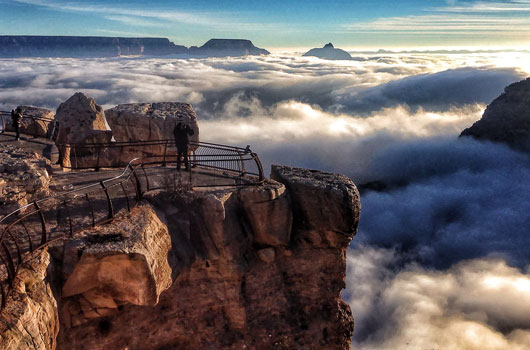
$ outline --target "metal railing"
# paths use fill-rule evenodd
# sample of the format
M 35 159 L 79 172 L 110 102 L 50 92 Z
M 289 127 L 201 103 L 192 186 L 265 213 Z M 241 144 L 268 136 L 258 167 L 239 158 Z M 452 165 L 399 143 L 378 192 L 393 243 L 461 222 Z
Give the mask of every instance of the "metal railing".
M 164 165 L 177 163 L 177 152 L 174 140 L 152 140 L 148 141 L 118 142 L 87 144 L 62 144 L 58 145 L 62 160 L 63 168 L 81 169 L 121 168 L 132 158 L 139 158 L 144 165 L 155 164 L 160 164 Z M 261 162 L 257 154 L 251 151 L 249 146 L 245 148 L 224 145 L 204 142 L 190 142 L 190 167 L 210 169 L 229 173 L 235 176 L 255 178 L 258 182 L 264 180 L 264 174 Z
M 56 140 L 59 130 L 59 122 L 55 121 L 55 119 L 36 116 L 31 114 L 23 114 L 23 117 L 21 121 L 20 131 L 21 133 L 36 137 L 40 137 L 52 140 Z M 13 131 L 15 130 L 12 124 L 11 113 L 7 111 L 0 111 L 0 133 L 4 133 L 6 131 Z
M 124 209 L 130 211 L 141 199 L 149 183 L 146 172 L 138 170 L 142 165 L 138 159 L 133 159 L 127 165 L 121 174 L 115 177 L 73 190 L 65 192 L 28 204 L 7 215 L 0 220 L 0 282 L 0 310 L 5 307 L 7 295 L 12 288 L 18 271 L 28 252 L 33 252 L 59 240 L 71 238 L 76 233 L 87 228 L 111 221 L 119 210 Z

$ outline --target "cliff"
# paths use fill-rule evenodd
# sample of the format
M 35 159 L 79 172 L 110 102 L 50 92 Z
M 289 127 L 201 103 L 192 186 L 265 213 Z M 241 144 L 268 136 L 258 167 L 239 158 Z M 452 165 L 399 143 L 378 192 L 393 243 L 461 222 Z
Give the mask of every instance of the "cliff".
M 470 128 L 465 129 L 460 136 L 470 136 L 478 139 L 505 143 L 516 149 L 526 151 L 530 151 L 530 78 L 507 86 L 502 94 L 488 105 L 481 119 L 473 124 Z
M 12 58 L 17 57 L 112 57 L 132 55 L 157 56 L 176 55 L 192 55 L 210 57 L 258 55 L 268 55 L 268 51 L 254 46 L 250 40 L 230 39 L 212 39 L 200 47 L 193 47 L 189 49 L 185 46 L 177 45 L 165 38 L 140 38 L 106 37 L 64 36 L 0 36 L 0 57 Z
M 32 275 L 31 288 L 20 288 L 16 301 L 0 317 L 1 334 L 0 345 L 2 349 L 125 349 L 133 350 L 164 349 L 349 349 L 353 330 L 353 319 L 348 305 L 342 301 L 340 294 L 345 285 L 346 249 L 356 232 L 360 209 L 358 192 L 350 179 L 339 175 L 274 165 L 271 178 L 261 185 L 223 190 L 190 191 L 186 192 L 156 191 L 147 194 L 143 203 L 129 213 L 123 212 L 110 224 L 86 230 L 65 244 L 52 247 L 50 259 L 47 251 L 39 252 L 21 276 Z
M 328 43 L 322 48 L 314 48 L 302 55 L 305 56 L 311 56 L 329 60 L 351 60 L 352 58 L 350 54 L 343 50 L 334 48 L 333 43 Z

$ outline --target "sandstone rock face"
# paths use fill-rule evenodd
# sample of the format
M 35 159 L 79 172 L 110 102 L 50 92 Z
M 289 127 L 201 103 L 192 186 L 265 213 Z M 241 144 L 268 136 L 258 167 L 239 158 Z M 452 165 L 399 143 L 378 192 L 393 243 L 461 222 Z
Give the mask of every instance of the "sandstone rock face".
M 479 139 L 505 143 L 517 149 L 526 151 L 530 151 L 530 77 L 528 79 L 512 84 L 505 88 L 504 93 L 496 99 L 488 106 L 480 120 L 476 122 L 469 128 L 464 130 L 460 136 L 471 136 Z
M 57 144 L 63 144 L 105 142 L 110 142 L 112 138 L 112 134 L 105 118 L 105 115 L 101 106 L 97 105 L 93 98 L 89 98 L 82 93 L 78 92 L 61 104 L 58 108 L 54 119 L 60 123 L 60 131 L 57 140 Z
M 0 349 L 5 350 L 54 350 L 57 344 L 56 339 L 59 329 L 59 321 L 57 309 L 57 304 L 48 280 L 48 268 L 50 261 L 50 257 L 46 249 L 34 253 L 32 257 L 22 265 L 15 280 L 14 287 L 8 298 L 6 307 L 0 314 Z
M 134 209 L 122 217 L 115 219 L 111 224 L 94 228 L 75 240 L 68 242 L 65 248 L 65 272 L 68 276 L 62 290 L 64 301 L 61 313 L 63 322 L 68 326 L 76 326 L 81 324 L 87 319 L 111 315 L 116 312 L 119 306 L 127 304 L 140 305 L 156 305 L 162 292 L 171 285 L 171 269 L 168 264 L 167 256 L 172 244 L 167 229 L 149 205 L 144 205 Z
M 38 155 L 10 145 L 0 147 L 0 218 L 8 213 L 37 199 L 44 197 L 49 193 L 50 177 L 46 169 L 49 165 L 49 161 Z
M 345 350 L 350 348 L 353 325 L 350 309 L 339 297 L 345 283 L 345 250 L 356 231 L 360 208 L 358 193 L 351 180 L 341 176 L 284 167 L 275 167 L 273 173 L 282 183 L 270 180 L 258 186 L 236 189 L 180 193 L 153 192 L 145 196 L 169 230 L 172 247 L 167 256 L 172 272 L 172 285 L 161 293 L 157 304 L 146 303 L 139 305 L 123 304 L 112 312 L 96 314 L 87 313 L 82 324 L 63 319 L 58 349 L 113 349 L 117 350 L 180 349 L 270 349 Z M 109 310 L 113 306 L 100 290 L 94 295 L 82 295 L 87 301 L 91 298 Z M 105 231 L 121 237 L 122 226 L 111 224 Z M 85 283 L 73 283 L 69 280 L 63 290 L 81 288 Z M 72 277 L 83 260 L 82 256 L 78 263 L 63 262 L 64 266 L 76 265 Z M 80 314 L 88 307 L 80 300 L 76 303 Z M 67 303 L 72 297 L 63 296 L 63 307 L 76 309 Z M 111 265 L 99 266 L 112 272 Z M 116 305 L 122 299 L 112 297 Z
M 50 137 L 53 132 L 54 124 L 43 120 L 39 120 L 39 118 L 52 120 L 54 119 L 54 115 L 53 111 L 47 109 L 35 107 L 27 106 L 17 106 L 21 108 L 23 116 L 20 127 L 21 133 L 45 138 Z M 6 131 L 14 131 L 10 117 L 6 121 Z M 36 118 L 30 118 L 30 116 L 34 117 Z
M 197 143 L 199 139 L 199 131 L 196 114 L 191 104 L 174 102 L 163 102 L 159 103 L 145 103 L 123 104 L 105 111 L 106 118 L 112 130 L 116 141 L 163 140 L 167 139 L 174 140 L 173 130 L 179 121 L 190 126 L 193 130 L 194 134 L 190 139 Z
M 89 149 L 83 149 L 72 154 L 70 147 L 61 146 L 65 144 L 90 143 L 106 143 L 112 141 L 112 133 L 106 121 L 102 107 L 96 104 L 95 100 L 86 96 L 82 93 L 78 92 L 71 97 L 59 106 L 54 119 L 60 124 L 59 131 L 56 141 L 59 151 L 59 161 L 62 167 L 68 168 L 79 161 L 83 162 L 83 158 L 98 157 Z M 72 160 L 72 156 L 80 158 Z

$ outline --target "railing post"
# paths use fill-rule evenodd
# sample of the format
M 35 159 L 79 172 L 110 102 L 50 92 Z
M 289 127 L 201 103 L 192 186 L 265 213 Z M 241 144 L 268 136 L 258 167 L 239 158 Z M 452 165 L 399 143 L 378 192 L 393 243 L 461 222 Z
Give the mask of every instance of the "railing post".
M 108 208 L 109 212 L 108 217 L 108 219 L 112 219 L 114 216 L 114 210 L 110 196 L 106 187 L 103 181 L 100 181 L 100 184 L 104 190 L 107 200 Z
M 1 125 L 2 130 L 1 131 L 0 133 L 4 133 L 5 131 L 5 123 L 4 114 L 2 113 L 0 113 Z
M 33 202 L 33 203 L 39 215 L 41 222 L 42 233 L 41 236 L 41 245 L 44 245 L 47 241 L 47 227 L 45 219 L 41 209 L 36 201 Z
M 166 157 L 168 144 L 168 140 L 165 140 L 164 152 L 163 157 L 163 167 L 166 167 Z
M 100 167 L 100 156 L 102 147 L 98 147 L 97 163 L 96 166 L 95 171 L 98 172 Z

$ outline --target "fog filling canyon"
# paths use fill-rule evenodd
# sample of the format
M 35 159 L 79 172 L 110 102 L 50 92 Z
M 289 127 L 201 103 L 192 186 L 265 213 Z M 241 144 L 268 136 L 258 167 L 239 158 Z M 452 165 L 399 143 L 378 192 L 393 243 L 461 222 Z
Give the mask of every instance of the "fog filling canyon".
M 457 137 L 461 131 L 480 118 L 487 104 L 500 94 L 504 87 L 527 76 L 530 69 L 530 53 L 524 52 L 427 53 L 352 53 L 353 61 L 329 61 L 291 55 L 274 55 L 267 57 L 210 59 L 134 58 L 93 59 L 0 59 L 0 110 L 10 110 L 18 105 L 31 105 L 54 109 L 76 91 L 84 92 L 106 108 L 122 103 L 161 101 L 179 101 L 192 103 L 198 113 L 202 140 L 244 146 L 249 143 L 268 169 L 274 163 L 318 169 L 346 174 L 359 185 L 378 181 L 388 187 L 383 191 L 364 191 L 359 232 L 348 252 L 347 287 L 342 296 L 350 303 L 355 320 L 354 349 L 415 349 L 438 348 L 478 349 L 530 349 L 530 259 L 528 255 L 530 216 L 530 163 L 527 155 L 511 150 L 506 146 Z

